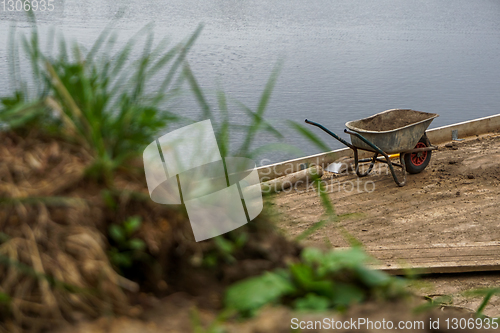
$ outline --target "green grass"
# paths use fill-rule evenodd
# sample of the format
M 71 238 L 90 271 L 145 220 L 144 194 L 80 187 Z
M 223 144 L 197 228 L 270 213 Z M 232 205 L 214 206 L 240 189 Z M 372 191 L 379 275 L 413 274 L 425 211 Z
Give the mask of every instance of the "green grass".
M 202 112 L 202 119 L 211 118 L 214 125 L 214 129 L 221 154 L 224 157 L 231 155 L 255 158 L 260 154 L 269 151 L 284 149 L 295 152 L 298 151 L 289 145 L 277 142 L 258 147 L 253 147 L 256 138 L 261 132 L 265 132 L 269 133 L 277 139 L 283 139 L 283 135 L 268 122 L 264 118 L 271 95 L 282 67 L 282 63 L 280 60 L 274 68 L 262 92 L 255 111 L 232 97 L 231 100 L 235 106 L 246 113 L 250 120 L 250 125 L 235 124 L 230 122 L 230 115 L 228 97 L 221 89 L 217 90 L 218 113 L 215 112 L 213 107 L 209 103 L 198 83 L 188 63 L 186 61 L 183 69 L 183 73 L 196 100 Z M 238 147 L 230 147 L 230 139 L 233 133 L 244 138 Z
M 36 128 L 78 143 L 92 154 L 94 160 L 88 171 L 89 175 L 110 185 L 113 172 L 120 168 L 126 168 L 129 160 L 140 155 L 143 148 L 153 140 L 157 133 L 182 119 L 168 109 L 168 102 L 178 95 L 184 78 L 181 72 L 187 53 L 203 29 L 200 25 L 187 40 L 169 48 L 165 39 L 155 45 L 154 36 L 149 27 L 145 27 L 134 36 L 119 50 L 113 51 L 118 36 L 106 28 L 90 49 L 85 52 L 77 43 L 70 47 L 61 37 L 57 55 L 44 53 L 40 46 L 38 32 L 35 28 L 29 37 L 10 32 L 10 56 L 11 80 L 16 83 L 11 95 L 0 99 L 0 122 L 8 127 L 19 131 Z M 28 55 L 32 78 L 23 78 L 16 65 L 21 62 L 20 54 Z M 132 59 L 131 51 L 138 48 L 143 50 L 138 59 Z M 27 87 L 31 79 L 36 87 L 34 94 Z M 160 85 L 150 92 L 153 82 L 157 82 L 161 75 Z

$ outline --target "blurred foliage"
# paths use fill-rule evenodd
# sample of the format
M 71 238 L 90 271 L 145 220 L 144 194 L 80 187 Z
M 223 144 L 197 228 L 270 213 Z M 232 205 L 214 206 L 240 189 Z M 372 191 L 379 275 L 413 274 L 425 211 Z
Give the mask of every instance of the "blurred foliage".
M 285 269 L 279 269 L 272 272 L 267 272 L 260 276 L 247 279 L 233 285 L 227 289 L 225 300 L 226 307 L 236 311 L 244 316 L 251 316 L 260 308 L 265 305 L 279 303 L 289 305 L 299 310 L 319 310 L 334 309 L 342 311 L 351 305 L 370 299 L 385 299 L 404 296 L 406 294 L 404 281 L 399 278 L 392 277 L 382 272 L 369 269 L 365 265 L 373 260 L 360 247 L 354 247 L 346 250 L 323 252 L 315 248 L 307 248 L 303 250 L 300 261 L 291 264 Z
M 339 223 L 343 220 L 349 218 L 363 216 L 359 213 L 348 213 L 340 215 L 336 213 L 334 205 L 330 201 L 324 182 L 322 182 L 320 178 L 314 180 L 314 186 L 320 198 L 320 201 L 324 209 L 324 212 L 321 220 L 313 224 L 295 237 L 295 241 L 301 241 L 316 232 L 327 224 L 332 224 L 339 232 L 342 237 L 352 246 L 359 246 L 363 245 Z
M 214 267 L 219 264 L 223 262 L 228 263 L 232 263 L 236 262 L 236 258 L 232 255 L 239 250 L 246 244 L 248 238 L 248 234 L 243 232 L 239 233 L 228 233 L 225 238 L 223 235 L 213 238 L 214 245 L 214 249 L 209 251 L 203 255 L 203 265 L 207 267 Z
M 465 292 L 463 293 L 467 297 L 482 297 L 483 299 L 481 303 L 476 311 L 476 317 L 483 318 L 484 316 L 483 314 L 484 310 L 490 301 L 492 297 L 496 295 L 500 295 L 500 288 L 496 287 L 498 288 L 482 288 L 472 289 Z
M 308 128 L 303 125 L 298 123 L 294 121 L 289 120 L 288 123 L 290 127 L 291 127 L 307 140 L 309 141 L 322 151 L 326 152 L 332 150 L 329 146 L 314 133 Z
M 217 90 L 217 100 L 219 113 L 215 114 L 212 107 L 207 100 L 198 82 L 186 61 L 184 66 L 183 73 L 189 85 L 192 92 L 202 111 L 202 119 L 212 119 L 220 152 L 222 157 L 227 157 L 232 151 L 234 156 L 240 156 L 254 158 L 263 152 L 274 150 L 283 149 L 296 152 L 298 150 L 289 145 L 281 143 L 270 143 L 256 148 L 252 147 L 259 133 L 264 132 L 269 133 L 278 139 L 283 139 L 282 134 L 273 127 L 264 117 L 272 92 L 274 88 L 282 66 L 282 61 L 278 62 L 274 69 L 273 69 L 262 93 L 255 111 L 233 98 L 235 104 L 248 115 L 250 121 L 249 125 L 238 124 L 231 122 L 228 104 L 228 99 L 225 93 L 221 90 Z M 244 138 L 239 147 L 230 147 L 230 140 L 232 131 L 238 134 Z
M 324 185 L 320 179 L 315 179 L 315 186 L 324 210 L 323 218 L 299 235 L 295 240 L 302 240 L 328 223 L 333 223 L 342 236 L 352 247 L 345 250 L 334 250 L 323 252 L 316 248 L 305 248 L 301 254 L 300 261 L 289 264 L 286 269 L 279 269 L 272 272 L 267 272 L 260 276 L 247 279 L 237 283 L 228 288 L 225 295 L 225 303 L 227 310 L 233 310 L 244 316 L 253 316 L 259 308 L 267 304 L 284 304 L 292 307 L 297 310 L 320 310 L 334 309 L 340 311 L 344 311 L 351 305 L 372 299 L 385 299 L 403 297 L 407 294 L 406 283 L 403 279 L 392 277 L 382 272 L 369 269 L 366 265 L 375 262 L 373 258 L 366 254 L 361 247 L 361 243 L 340 224 L 341 219 L 330 200 Z M 322 142 L 311 135 L 307 130 L 296 123 L 300 133 L 317 144 Z
M 88 174 L 111 185 L 113 171 L 119 168 L 127 168 L 127 161 L 140 155 L 145 146 L 151 142 L 158 131 L 166 129 L 169 125 L 183 118 L 165 109 L 165 103 L 178 94 L 183 78 L 179 71 L 189 50 L 202 30 L 201 25 L 187 40 L 168 49 L 166 38 L 154 46 L 154 36 L 148 25 L 130 39 L 120 50 L 114 52 L 117 36 L 107 27 L 89 50 L 84 52 L 78 44 L 68 46 L 63 37 L 60 37 L 58 55 L 44 54 L 39 44 L 38 30 L 34 28 L 29 38 L 12 31 L 9 39 L 11 78 L 14 83 L 12 95 L 0 99 L 0 122 L 12 129 L 20 130 L 37 128 L 48 132 L 52 135 L 64 137 L 85 147 L 94 158 L 94 164 L 88 169 Z M 16 68 L 21 61 L 17 38 L 21 39 L 22 51 L 30 60 L 32 78 L 24 79 Z M 139 57 L 130 55 L 137 47 L 143 50 Z M 161 75 L 163 76 L 159 87 L 151 83 Z M 28 89 L 30 80 L 34 81 L 35 89 Z
M 483 313 L 485 309 L 491 300 L 492 297 L 500 294 L 500 288 L 475 288 L 467 290 L 460 294 L 468 298 L 477 298 L 479 297 L 483 299 L 475 312 L 475 318 L 488 318 Z M 424 296 L 427 302 L 419 306 L 414 309 L 416 313 L 421 313 L 427 311 L 431 309 L 445 307 L 453 307 L 454 299 L 453 295 L 448 295 L 438 295 Z
M 192 308 L 190 312 L 190 321 L 193 333 L 223 333 L 227 332 L 223 325 L 224 318 L 224 314 L 220 314 L 215 320 L 208 325 L 203 325 L 200 318 L 198 310 L 196 308 Z
M 414 308 L 414 312 L 418 314 L 418 313 L 422 313 L 433 309 L 438 308 L 445 306 L 450 306 L 453 304 L 454 300 L 452 296 L 450 295 L 432 295 L 430 296 L 426 296 L 424 297 L 427 302 L 427 303 L 422 304 Z
M 146 252 L 146 245 L 143 240 L 142 240 L 134 236 L 141 226 L 141 219 L 137 216 L 130 217 L 120 225 L 114 224 L 110 224 L 108 234 L 110 238 L 111 247 L 108 253 L 110 261 L 118 270 L 122 272 L 126 269 L 132 267 L 135 261 L 144 261 L 148 259 L 148 256 Z

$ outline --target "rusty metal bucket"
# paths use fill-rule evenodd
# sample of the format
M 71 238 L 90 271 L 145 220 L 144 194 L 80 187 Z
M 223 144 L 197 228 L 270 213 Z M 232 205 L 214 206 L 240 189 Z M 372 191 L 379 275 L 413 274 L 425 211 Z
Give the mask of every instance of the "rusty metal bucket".
M 349 121 L 345 124 L 348 129 L 358 133 L 388 154 L 405 152 L 414 149 L 416 145 L 434 118 L 438 117 L 438 114 L 418 111 L 407 109 L 391 109 L 360 120 Z M 359 148 L 372 151 L 372 148 L 355 135 L 350 134 L 352 145 Z

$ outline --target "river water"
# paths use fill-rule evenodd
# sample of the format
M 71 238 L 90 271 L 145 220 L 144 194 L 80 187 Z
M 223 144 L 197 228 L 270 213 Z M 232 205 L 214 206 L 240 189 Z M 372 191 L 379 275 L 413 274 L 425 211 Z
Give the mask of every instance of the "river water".
M 467 120 L 500 112 L 500 2 L 495 0 L 414 1 L 410 0 L 310 0 L 306 1 L 290 0 L 207 0 L 127 1 L 93 0 L 67 1 L 55 0 L 56 11 L 51 14 L 40 15 L 38 21 L 42 32 L 52 25 L 67 36 L 88 47 L 119 10 L 125 14 L 113 25 L 124 39 L 152 21 L 156 37 L 171 36 L 173 42 L 181 40 L 194 31 L 199 23 L 204 23 L 204 30 L 188 56 L 192 69 L 211 101 L 217 84 L 233 97 L 252 107 L 256 106 L 262 90 L 275 64 L 283 58 L 284 64 L 265 116 L 285 134 L 285 141 L 302 149 L 305 156 L 320 151 L 286 126 L 285 120 L 303 121 L 306 117 L 320 122 L 340 134 L 346 121 L 362 118 L 390 108 L 408 108 L 440 114 L 431 127 Z M 5 94 L 9 89 L 6 57 L 8 28 L 16 18 L 18 30 L 29 29 L 23 20 L 0 10 L 0 94 Z M 197 112 L 194 104 L 188 100 L 178 104 L 179 112 L 191 115 Z M 270 158 L 258 164 L 278 161 L 293 157 L 279 152 L 265 156 Z M 249 121 L 238 108 L 232 107 L 231 111 L 236 122 L 244 123 Z M 334 149 L 342 146 L 315 128 L 310 127 Z M 269 135 L 261 135 L 256 145 L 277 141 Z M 241 137 L 234 137 L 235 144 Z

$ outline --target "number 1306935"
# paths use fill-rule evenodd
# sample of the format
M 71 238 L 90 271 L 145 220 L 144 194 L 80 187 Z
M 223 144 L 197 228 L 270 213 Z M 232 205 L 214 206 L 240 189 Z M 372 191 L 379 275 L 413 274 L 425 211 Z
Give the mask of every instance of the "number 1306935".
M 39 12 L 50 12 L 55 10 L 54 0 L 0 0 L 0 11 L 9 12 L 20 12 L 24 11 L 26 12 L 30 11 Z

